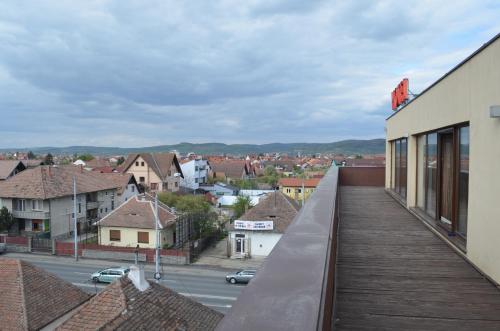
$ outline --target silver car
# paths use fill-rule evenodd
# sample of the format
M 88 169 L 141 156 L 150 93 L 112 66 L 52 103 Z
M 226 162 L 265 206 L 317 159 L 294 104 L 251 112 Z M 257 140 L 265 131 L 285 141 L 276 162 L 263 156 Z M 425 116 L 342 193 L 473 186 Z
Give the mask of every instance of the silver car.
M 226 275 L 226 281 L 232 284 L 241 283 L 247 283 L 255 276 L 256 270 L 242 270 L 235 273 L 230 274 Z
M 91 277 L 92 281 L 96 283 L 100 282 L 109 283 L 113 282 L 113 281 L 122 277 L 127 274 L 130 270 L 129 268 L 123 267 L 113 267 L 115 268 L 110 268 L 99 271 L 92 274 Z

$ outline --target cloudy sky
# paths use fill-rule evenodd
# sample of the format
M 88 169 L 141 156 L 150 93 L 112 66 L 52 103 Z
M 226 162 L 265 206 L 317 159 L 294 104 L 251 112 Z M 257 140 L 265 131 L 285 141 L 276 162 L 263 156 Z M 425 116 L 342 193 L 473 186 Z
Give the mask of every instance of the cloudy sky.
M 111 1 L 27 1 L 14 0 L 0 2 L 0 147 L 22 147 L 84 145 L 136 147 L 184 142 L 266 143 L 271 142 L 328 142 L 351 138 L 375 138 L 384 136 L 384 120 L 390 113 L 390 92 L 403 77 L 409 77 L 412 92 L 419 92 L 500 31 L 500 4 L 498 0 L 400 1 L 243 0 Z

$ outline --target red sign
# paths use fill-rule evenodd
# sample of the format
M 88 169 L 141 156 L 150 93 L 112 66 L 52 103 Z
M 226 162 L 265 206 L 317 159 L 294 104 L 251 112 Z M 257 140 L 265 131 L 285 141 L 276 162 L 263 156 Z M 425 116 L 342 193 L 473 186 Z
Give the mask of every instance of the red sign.
M 407 101 L 408 97 L 409 83 L 407 78 L 404 78 L 398 85 L 394 90 L 391 95 L 392 97 L 392 109 L 395 110 L 401 105 Z

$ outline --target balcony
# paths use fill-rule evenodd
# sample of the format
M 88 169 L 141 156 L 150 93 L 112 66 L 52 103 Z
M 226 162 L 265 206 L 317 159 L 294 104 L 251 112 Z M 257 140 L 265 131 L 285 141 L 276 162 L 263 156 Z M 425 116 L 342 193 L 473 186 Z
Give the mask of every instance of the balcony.
M 25 211 L 13 210 L 12 213 L 13 217 L 17 218 L 28 219 L 50 219 L 50 212 L 42 211 Z
M 356 330 L 360 329 L 395 330 L 419 329 L 426 330 L 500 330 L 500 291 L 454 250 L 432 232 L 421 222 L 385 192 L 383 185 L 384 168 L 373 169 L 359 168 L 332 168 L 322 181 L 252 281 L 242 292 L 230 311 L 218 326 L 218 331 L 241 330 Z

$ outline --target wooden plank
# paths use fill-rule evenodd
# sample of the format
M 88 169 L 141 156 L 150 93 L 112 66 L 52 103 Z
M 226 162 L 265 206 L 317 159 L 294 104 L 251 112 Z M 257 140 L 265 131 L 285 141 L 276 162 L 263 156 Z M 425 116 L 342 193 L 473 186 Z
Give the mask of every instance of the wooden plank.
M 371 330 L 375 329 L 394 330 L 500 330 L 500 291 L 446 244 L 431 232 L 417 219 L 402 207 L 379 187 L 341 187 L 340 210 L 339 247 L 337 265 L 337 300 L 336 304 L 337 316 L 336 326 L 338 330 Z

